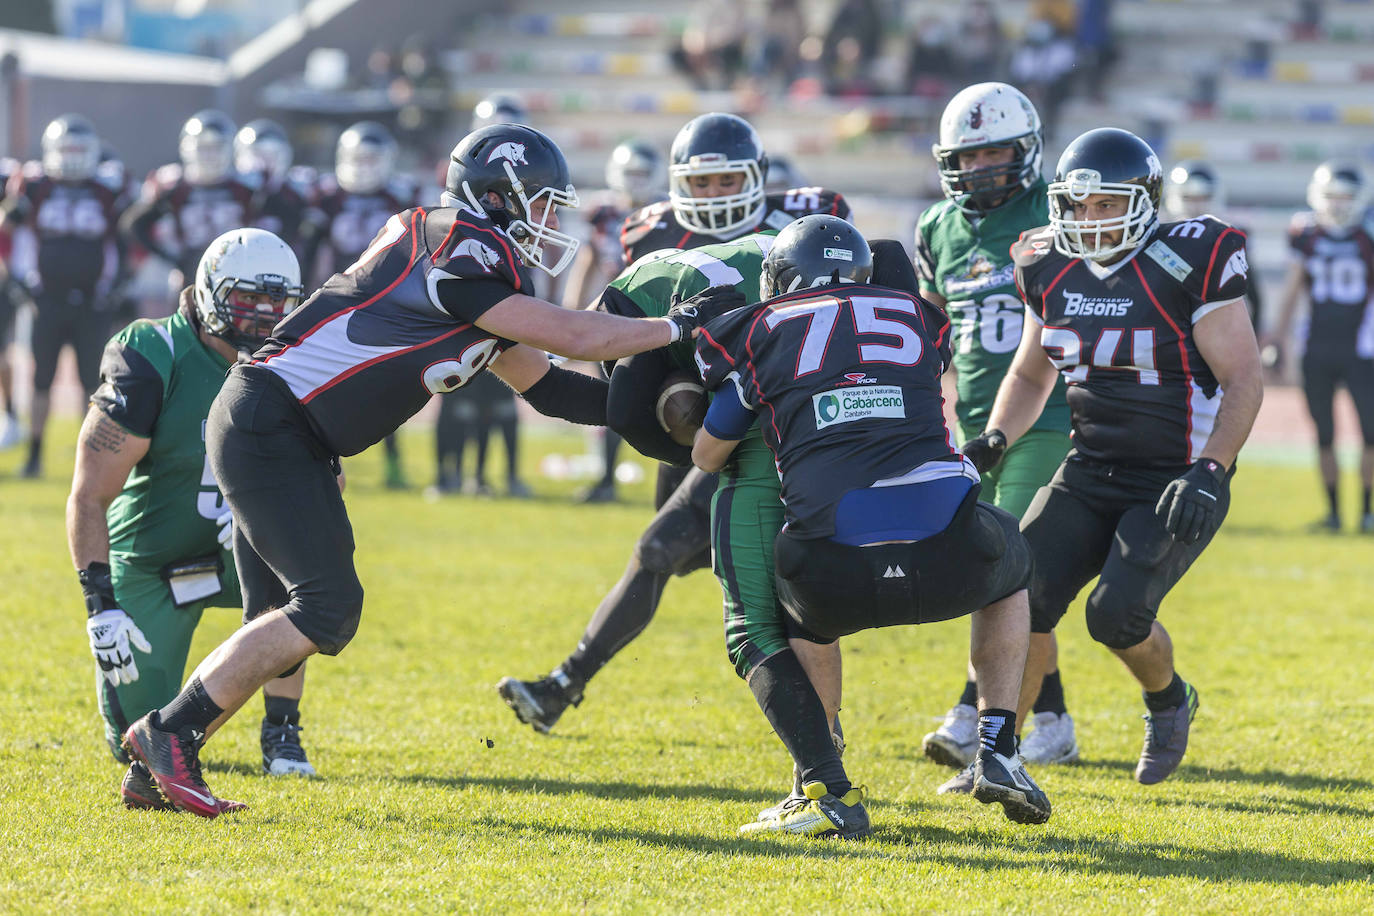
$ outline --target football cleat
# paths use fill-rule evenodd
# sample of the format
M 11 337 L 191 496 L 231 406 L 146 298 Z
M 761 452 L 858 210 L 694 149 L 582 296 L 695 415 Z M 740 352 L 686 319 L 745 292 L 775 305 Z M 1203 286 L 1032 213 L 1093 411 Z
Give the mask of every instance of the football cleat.
M 1360 527 L 1361 534 L 1374 534 L 1374 513 L 1367 513 L 1362 516 Z
M 975 763 L 971 762 L 954 776 L 937 788 L 937 794 L 971 794 L 974 788 L 975 778 Z
M 830 793 L 824 783 L 812 782 L 804 787 L 805 803 L 793 808 L 778 818 L 767 820 L 756 820 L 740 827 L 740 835 L 746 835 L 767 832 L 822 837 L 838 837 L 844 839 L 860 839 L 872 833 L 868 813 L 862 803 L 864 791 L 861 787 L 853 787 L 841 798 Z
M 504 676 L 497 685 L 498 692 L 520 721 L 530 725 L 540 734 L 548 734 L 568 705 L 579 706 L 583 698 L 581 686 L 576 685 L 561 668 L 556 668 L 547 676 L 535 681 L 527 682 Z
M 26 438 L 26 433 L 17 418 L 9 414 L 5 414 L 0 419 L 0 450 L 12 448 L 17 445 Z
M 979 745 L 978 736 L 978 713 L 976 707 L 966 704 L 957 704 L 946 713 L 941 725 L 934 731 L 925 735 L 922 744 L 923 751 L 927 757 L 938 764 L 958 769 L 965 767 L 971 763 Z
M 1146 730 L 1145 739 L 1135 772 L 1136 781 L 1146 785 L 1156 784 L 1167 778 L 1180 764 L 1186 752 L 1191 723 L 1200 705 L 1198 693 L 1190 684 L 1184 683 L 1185 699 L 1180 706 L 1160 712 L 1145 714 Z
M 974 798 L 983 804 L 1000 803 L 1008 819 L 1020 824 L 1039 824 L 1048 821 L 1051 813 L 1051 805 L 1046 795 L 1033 780 L 1024 767 L 1024 759 L 1019 753 L 1010 759 L 994 751 L 978 755 L 974 765 Z
M 265 773 L 274 776 L 295 776 L 312 777 L 318 774 L 308 759 L 300 741 L 300 733 L 303 729 L 299 725 L 287 723 L 273 723 L 264 717 L 261 726 L 262 767 Z
M 1021 754 L 1028 763 L 1040 765 L 1045 764 L 1064 764 L 1077 762 L 1079 755 L 1073 720 L 1068 713 L 1060 714 L 1046 711 L 1034 714 L 1032 721 L 1033 729 L 1021 746 Z
M 136 760 L 130 766 L 121 785 L 121 800 L 125 807 L 134 810 L 176 811 L 175 807 L 166 801 L 158 790 L 146 766 Z M 223 799 L 218 799 L 219 813 L 224 814 L 245 810 L 248 806 L 241 802 Z
M 145 765 L 163 798 L 177 808 L 207 818 L 215 818 L 220 812 L 219 802 L 203 780 L 198 753 L 204 741 L 204 733 L 188 727 L 174 733 L 162 730 L 153 724 L 152 717 L 155 713 L 149 713 L 133 723 L 125 733 L 124 747 L 131 757 Z
M 1335 513 L 1331 513 L 1321 519 L 1310 524 L 1308 530 L 1312 533 L 1322 534 L 1325 533 L 1339 533 L 1341 529 L 1341 521 L 1339 515 Z
M 762 821 L 780 818 L 808 801 L 803 790 L 800 770 L 794 762 L 793 773 L 793 786 L 788 795 L 780 802 L 762 810 L 757 815 L 756 820 Z M 843 736 L 837 732 L 832 732 L 832 740 L 839 756 L 843 758 L 846 745 Z
M 611 503 L 617 501 L 616 485 L 614 481 L 609 482 L 601 481 L 589 488 L 578 497 L 578 501 L 587 504 Z

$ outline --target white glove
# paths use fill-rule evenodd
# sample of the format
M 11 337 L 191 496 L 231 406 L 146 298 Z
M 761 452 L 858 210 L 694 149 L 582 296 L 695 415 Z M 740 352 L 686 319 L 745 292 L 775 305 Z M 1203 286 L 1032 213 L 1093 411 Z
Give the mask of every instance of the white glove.
M 232 545 L 234 529 L 234 522 L 232 510 L 227 509 L 216 519 L 216 523 L 220 528 L 217 536 L 220 546 L 227 550 L 232 550 Z
M 105 678 L 111 686 L 130 683 L 139 679 L 139 672 L 133 658 L 130 643 L 145 654 L 151 652 L 152 648 L 142 632 L 121 608 L 112 608 L 88 618 L 87 627 L 91 650 Z

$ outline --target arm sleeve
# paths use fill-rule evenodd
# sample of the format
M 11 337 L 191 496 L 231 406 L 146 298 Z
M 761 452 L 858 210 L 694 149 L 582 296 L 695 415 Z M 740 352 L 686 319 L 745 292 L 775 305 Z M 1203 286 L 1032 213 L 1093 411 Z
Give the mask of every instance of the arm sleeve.
M 604 380 L 550 365 L 549 371 L 521 394 L 524 400 L 542 414 L 559 418 L 583 425 L 604 426 L 607 421 L 606 407 L 608 387 Z
M 117 338 L 107 345 L 100 364 L 101 383 L 89 401 L 123 428 L 136 435 L 146 438 L 152 437 L 163 402 L 164 390 L 163 379 L 151 361 L 136 349 Z
M 664 350 L 651 350 L 620 360 L 611 375 L 607 412 L 607 425 L 643 455 L 666 463 L 689 467 L 691 463 L 691 449 L 673 441 L 657 420 L 655 413 L 656 399 L 665 375 L 676 368 Z
M 497 278 L 473 279 L 450 277 L 435 281 L 435 288 L 440 306 L 448 313 L 459 320 L 474 323 L 494 305 L 515 294 L 515 290 L 506 280 Z
M 919 296 L 919 282 L 915 268 L 904 247 L 899 241 L 890 239 L 879 239 L 873 241 L 870 246 L 873 254 L 873 268 L 872 283 L 877 286 L 901 290 Z M 934 287 L 929 282 L 927 286 Z
M 738 388 L 734 385 L 724 385 L 716 390 L 703 424 L 704 429 L 713 437 L 723 440 L 741 440 L 756 421 L 756 413 L 742 402 Z

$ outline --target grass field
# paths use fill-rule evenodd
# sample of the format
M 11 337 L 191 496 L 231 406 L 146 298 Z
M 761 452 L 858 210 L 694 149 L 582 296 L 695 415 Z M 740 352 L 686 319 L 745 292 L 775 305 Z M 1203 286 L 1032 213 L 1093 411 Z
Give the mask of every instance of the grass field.
M 735 828 L 780 796 L 790 776 L 785 753 L 723 656 L 718 589 L 708 573 L 672 583 L 655 624 L 606 669 L 548 738 L 518 724 L 492 688 L 501 675 L 537 676 L 566 655 L 605 589 L 616 579 L 650 508 L 647 483 L 628 489 L 626 504 L 570 507 L 574 484 L 539 481 L 534 472 L 541 450 L 581 451 L 576 435 L 531 438 L 527 462 L 540 499 L 528 502 L 425 498 L 380 490 L 380 462 L 370 454 L 350 462 L 349 502 L 368 599 L 359 636 L 340 658 L 311 661 L 303 717 L 306 745 L 323 779 L 271 783 L 258 774 L 257 700 L 206 749 L 207 779 L 220 795 L 249 802 L 250 811 L 208 822 L 190 816 L 127 812 L 114 801 L 120 774 L 101 740 L 78 590 L 65 549 L 63 513 L 75 423 L 53 429 L 47 481 L 16 481 L 17 449 L 0 456 L 0 843 L 10 851 L 0 869 L 0 910 L 20 912 L 305 912 L 415 909 L 424 912 L 688 912 L 1371 913 L 1374 903 L 1374 539 L 1303 534 L 1317 508 L 1312 470 L 1251 462 L 1236 478 L 1232 514 L 1222 535 L 1167 602 L 1162 617 L 1176 641 L 1180 672 L 1199 687 L 1202 703 L 1187 761 L 1166 784 L 1142 788 L 1130 776 L 1142 737 L 1141 702 L 1122 666 L 1084 633 L 1080 604 L 1061 627 L 1061 667 L 1085 762 L 1036 773 L 1055 805 L 1048 825 L 1023 828 L 969 799 L 933 795 L 948 773 L 920 757 L 920 739 L 958 691 L 969 632 L 965 622 L 861 634 L 845 643 L 847 769 L 869 789 L 875 835 L 865 843 L 737 838 Z M 192 654 L 198 659 L 236 626 L 232 611 L 208 613 Z M 418 432 L 403 442 L 414 480 L 428 477 L 429 436 Z

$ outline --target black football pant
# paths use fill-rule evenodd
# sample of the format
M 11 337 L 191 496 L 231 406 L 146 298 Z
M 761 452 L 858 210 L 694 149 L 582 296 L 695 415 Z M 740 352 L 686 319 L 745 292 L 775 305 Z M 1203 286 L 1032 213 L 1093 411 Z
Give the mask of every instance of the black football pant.
M 206 445 L 213 473 L 235 517 L 234 554 L 244 601 L 245 622 L 272 608 L 281 608 L 295 627 L 328 655 L 335 655 L 353 638 L 359 622 L 364 594 L 353 563 L 354 538 L 331 458 L 310 430 L 303 408 L 276 374 L 259 366 L 234 366 L 208 413 Z
M 716 488 L 717 475 L 691 469 L 661 465 L 655 494 L 658 511 L 640 538 L 622 576 L 598 607 L 577 647 L 561 667 L 572 677 L 586 683 L 619 651 L 641 633 L 652 620 L 666 584 L 673 575 L 684 575 L 710 566 L 710 502 Z
M 88 395 L 99 386 L 99 366 L 104 347 L 111 333 L 111 315 L 96 308 L 93 295 L 79 290 L 44 292 L 35 299 L 37 308 L 32 333 L 32 349 L 34 360 L 34 391 L 49 392 L 54 379 L 60 352 L 64 344 L 71 343 L 75 352 L 80 382 Z
M 1353 340 L 1338 346 L 1309 344 L 1302 361 L 1302 380 L 1309 411 L 1316 427 L 1318 444 L 1322 448 L 1331 448 L 1335 435 L 1333 407 L 1337 386 L 1341 383 L 1345 384 L 1355 405 L 1364 443 L 1374 446 L 1374 359 L 1361 359 L 1356 354 Z

